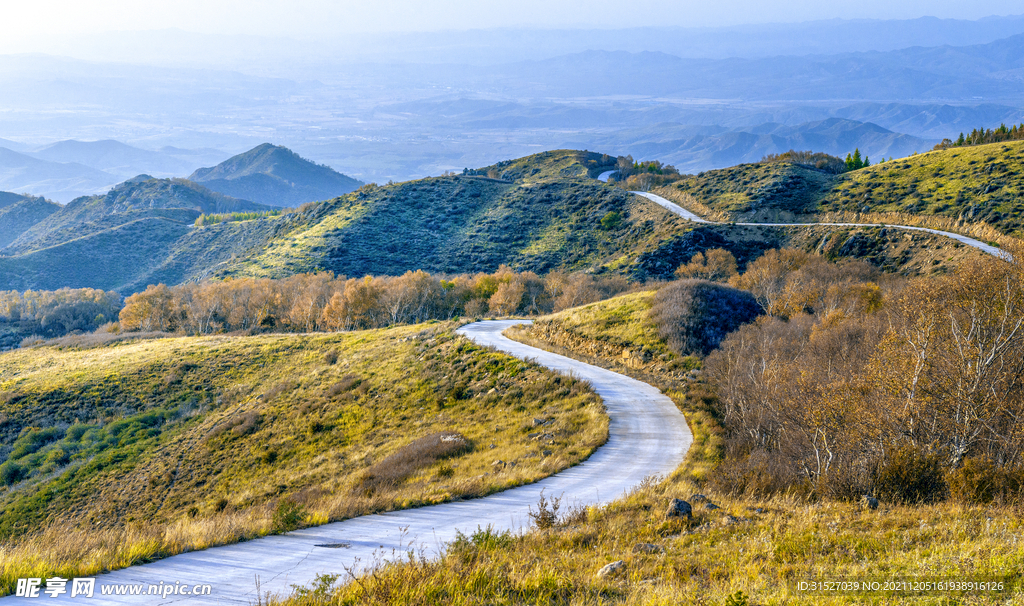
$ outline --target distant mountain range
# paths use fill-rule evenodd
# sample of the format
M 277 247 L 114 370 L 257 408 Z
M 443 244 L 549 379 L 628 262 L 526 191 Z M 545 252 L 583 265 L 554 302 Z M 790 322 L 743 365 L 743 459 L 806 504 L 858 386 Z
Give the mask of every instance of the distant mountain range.
M 204 185 L 214 191 L 276 207 L 296 207 L 307 202 L 331 199 L 358 189 L 363 183 L 335 171 L 329 167 L 316 164 L 301 157 L 287 148 L 265 143 L 210 168 L 201 168 L 192 173 L 190 180 Z
M 0 189 L 22 193 L 30 193 L 61 201 L 69 201 L 77 196 L 93 194 L 108 188 L 119 181 L 118 177 L 92 167 L 77 163 L 61 163 L 44 160 L 0 147 Z
M 692 173 L 757 161 L 766 155 L 780 153 L 791 150 L 824 152 L 842 157 L 856 149 L 876 160 L 886 157 L 902 157 L 929 150 L 939 141 L 923 139 L 890 131 L 877 125 L 838 118 L 831 118 L 794 126 L 772 123 L 763 124 L 752 128 L 730 130 L 720 127 L 698 127 L 673 124 L 663 124 L 640 129 L 621 131 L 602 137 L 595 137 L 600 147 L 614 153 L 625 154 L 627 150 L 638 159 L 658 159 L 671 164 L 683 172 Z

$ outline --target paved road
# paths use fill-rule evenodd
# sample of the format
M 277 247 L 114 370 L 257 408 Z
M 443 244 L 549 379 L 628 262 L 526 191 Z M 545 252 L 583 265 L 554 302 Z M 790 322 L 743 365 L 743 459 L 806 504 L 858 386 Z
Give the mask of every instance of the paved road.
M 597 178 L 600 182 L 607 182 L 612 174 L 616 173 L 616 170 L 610 170 L 601 173 Z
M 528 358 L 556 371 L 589 381 L 605 403 L 610 418 L 608 442 L 581 464 L 536 483 L 483 498 L 363 517 L 242 543 L 188 553 L 98 576 L 94 599 L 43 596 L 37 599 L 3 598 L 3 604 L 67 603 L 102 604 L 248 604 L 255 599 L 255 578 L 258 574 L 263 590 L 288 595 L 293 584 L 308 585 L 319 573 L 343 573 L 343 565 L 362 567 L 382 554 L 389 557 L 394 549 L 403 554 L 410 544 L 432 555 L 438 554 L 443 544 L 453 539 L 457 530 L 468 532 L 492 524 L 496 529 L 517 531 L 529 526 L 528 511 L 544 489 L 546 496 L 563 496 L 567 504 L 602 504 L 615 500 L 650 474 L 670 474 L 682 461 L 693 439 L 685 420 L 671 400 L 654 387 L 619 374 L 509 340 L 500 331 L 521 321 L 486 321 L 464 326 L 457 332 L 480 344 L 490 346 L 520 358 Z M 200 597 L 100 596 L 100 586 L 126 583 L 156 585 L 162 583 L 213 584 L 212 595 Z M 324 545 L 348 545 L 344 547 L 318 547 Z
M 884 224 L 884 227 L 913 231 L 926 232 L 951 238 L 968 246 L 976 248 L 984 252 L 1002 259 L 1011 260 L 1012 258 L 1008 253 L 986 243 L 960 234 L 933 229 L 920 227 Z M 707 224 L 719 224 L 707 220 L 658 195 L 647 192 L 632 191 L 632 193 L 643 197 L 690 221 Z M 747 226 L 768 226 L 775 227 L 808 226 L 868 227 L 878 227 L 882 224 L 854 223 L 734 223 L 734 225 Z

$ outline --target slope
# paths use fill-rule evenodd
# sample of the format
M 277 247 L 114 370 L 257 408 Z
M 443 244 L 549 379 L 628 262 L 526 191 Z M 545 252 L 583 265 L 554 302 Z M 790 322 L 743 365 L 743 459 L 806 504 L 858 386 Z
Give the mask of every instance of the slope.
M 235 156 L 214 167 L 197 169 L 188 179 L 203 184 L 211 190 L 277 207 L 296 207 L 308 202 L 331 199 L 358 189 L 363 184 L 326 166 L 316 164 L 301 157 L 287 148 L 265 143 L 244 153 Z
M 417 268 L 440 273 L 492 271 L 502 264 L 531 271 L 570 270 L 611 271 L 629 276 L 641 254 L 655 250 L 671 235 L 688 231 L 686 222 L 639 198 L 590 178 L 615 159 L 595 153 L 560 150 L 530 156 L 457 175 L 425 179 L 383 187 L 367 186 L 352 194 L 314 206 L 286 218 L 278 235 L 253 256 L 227 264 L 217 275 L 280 276 L 303 271 L 326 270 L 351 276 L 370 274 L 400 274 Z
M 177 221 L 193 221 L 201 214 L 268 210 L 268 207 L 245 200 L 239 200 L 209 190 L 202 186 L 183 179 L 156 179 L 146 175 L 140 175 L 117 186 L 104 195 L 77 198 L 46 219 L 28 230 L 9 247 L 10 252 L 23 253 L 58 245 L 71 239 L 113 228 L 142 217 L 173 215 Z M 167 210 L 183 211 L 169 214 Z
M 68 163 L 76 163 L 92 167 L 117 176 L 128 177 L 142 173 L 149 173 L 169 176 L 185 174 L 196 165 L 166 153 L 142 149 L 114 140 L 88 141 L 66 140 L 52 144 L 27 154 L 33 157 L 53 162 Z
M 77 196 L 88 195 L 104 190 L 118 181 L 118 177 L 84 165 L 75 163 L 62 163 L 46 161 L 0 147 L 0 189 L 11 191 L 29 192 L 59 201 L 69 201 Z
M 544 477 L 581 461 L 607 437 L 607 420 L 600 401 L 583 382 L 555 376 L 533 364 L 470 344 L 453 333 L 454 325 L 431 324 L 383 330 L 313 335 L 152 339 L 79 349 L 46 347 L 19 350 L 0 357 L 4 423 L 0 428 L 0 533 L 7 546 L 0 561 L 8 591 L 20 572 L 45 570 L 79 577 L 169 554 L 374 512 L 479 496 Z M 543 445 L 528 434 L 539 416 L 548 436 Z M 448 439 L 427 449 L 413 440 L 440 434 Z M 495 457 L 510 463 L 507 467 L 491 465 Z
M 0 250 L 10 244 L 30 228 L 59 210 L 60 206 L 41 197 L 0 192 Z
M 686 206 L 696 203 L 718 218 L 735 221 L 788 221 L 801 218 L 810 219 L 825 212 L 876 213 L 987 225 L 1005 235 L 1024 236 L 1024 142 L 1010 142 L 932 151 L 838 175 L 831 175 L 813 168 L 789 163 L 755 163 L 702 173 L 657 190 L 660 194 Z

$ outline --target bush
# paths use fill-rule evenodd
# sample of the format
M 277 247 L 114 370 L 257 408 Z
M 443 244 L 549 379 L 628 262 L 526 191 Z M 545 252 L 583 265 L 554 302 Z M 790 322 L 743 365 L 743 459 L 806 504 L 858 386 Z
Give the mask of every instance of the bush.
M 931 503 L 944 499 L 947 493 L 947 487 L 942 468 L 941 457 L 936 453 L 929 453 L 910 445 L 891 452 L 875 469 L 872 479 L 875 495 L 886 501 L 910 504 Z
M 751 294 L 723 285 L 701 280 L 683 280 L 672 283 L 658 291 L 651 314 L 661 336 L 672 350 L 681 355 L 695 354 L 706 355 L 717 348 L 726 335 L 761 315 L 761 307 Z
M 306 516 L 306 511 L 301 505 L 290 499 L 281 499 L 278 503 L 273 515 L 273 528 L 275 532 L 287 532 L 296 529 L 301 526 Z
M 18 482 L 24 476 L 24 469 L 16 463 L 12 461 L 8 461 L 1 465 L 0 466 L 0 483 L 6 486 L 12 485 Z
M 977 457 L 964 460 L 963 465 L 946 476 L 950 497 L 961 502 L 971 504 L 985 504 L 997 499 L 1004 500 L 1020 491 L 1022 475 L 1020 471 L 1000 468 L 990 459 Z

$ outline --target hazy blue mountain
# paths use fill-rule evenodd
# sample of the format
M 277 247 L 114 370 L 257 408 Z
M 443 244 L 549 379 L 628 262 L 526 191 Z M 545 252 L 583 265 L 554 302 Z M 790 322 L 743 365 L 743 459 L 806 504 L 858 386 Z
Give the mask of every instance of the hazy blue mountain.
M 0 146 L 7 149 L 18 152 L 22 152 L 30 148 L 30 146 L 20 143 L 6 139 L 0 138 Z
M 603 136 L 600 147 L 612 153 L 631 154 L 637 159 L 659 159 L 674 165 L 683 172 L 692 173 L 757 161 L 768 154 L 785 152 L 791 149 L 820 151 L 843 157 L 856 149 L 876 160 L 886 157 L 901 157 L 930 149 L 938 140 L 927 140 L 891 131 L 874 124 L 834 118 L 794 126 L 772 123 L 762 124 L 752 128 L 728 130 L 721 127 L 709 127 L 663 124 L 644 128 L 621 131 Z
M 315 164 L 286 148 L 266 143 L 229 159 L 214 167 L 198 169 L 188 178 L 215 191 L 277 207 L 296 207 L 307 202 L 331 199 L 357 189 L 363 184 L 324 165 Z
M 842 99 L 919 101 L 940 99 L 1024 101 L 1019 70 L 1024 69 L 1024 35 L 1020 34 L 1000 40 L 975 46 L 918 47 L 884 52 L 847 53 L 834 55 L 789 56 L 754 59 L 686 59 L 660 52 L 588 51 L 540 61 L 527 61 L 494 68 L 489 75 L 478 77 L 490 81 L 492 86 L 509 86 L 526 82 L 533 93 L 554 96 L 623 95 L 685 95 L 691 98 L 784 101 L 816 101 Z
M 40 159 L 63 163 L 79 163 L 112 174 L 124 177 L 128 177 L 144 173 L 160 176 L 178 176 L 187 174 L 196 168 L 195 164 L 169 154 L 137 148 L 115 140 L 89 141 L 65 140 L 39 149 L 26 154 Z
M 436 32 L 354 33 L 322 40 L 312 37 L 302 40 L 261 36 L 202 34 L 174 29 L 63 36 L 31 50 L 91 60 L 185 66 L 210 66 L 296 78 L 323 78 L 325 64 L 344 62 L 461 63 L 484 65 L 523 60 L 536 60 L 593 49 L 634 52 L 657 51 L 683 57 L 706 58 L 757 57 L 893 50 L 907 47 L 980 44 L 1024 32 L 1024 15 L 965 20 L 926 17 L 900 20 L 840 19 L 718 27 L 644 27 L 609 29 L 534 29 L 515 27 Z
M 79 196 L 93 194 L 104 190 L 119 181 L 117 176 L 77 163 L 60 163 L 43 160 L 0 147 L 0 189 L 11 191 L 32 193 L 59 201 L 68 201 Z

